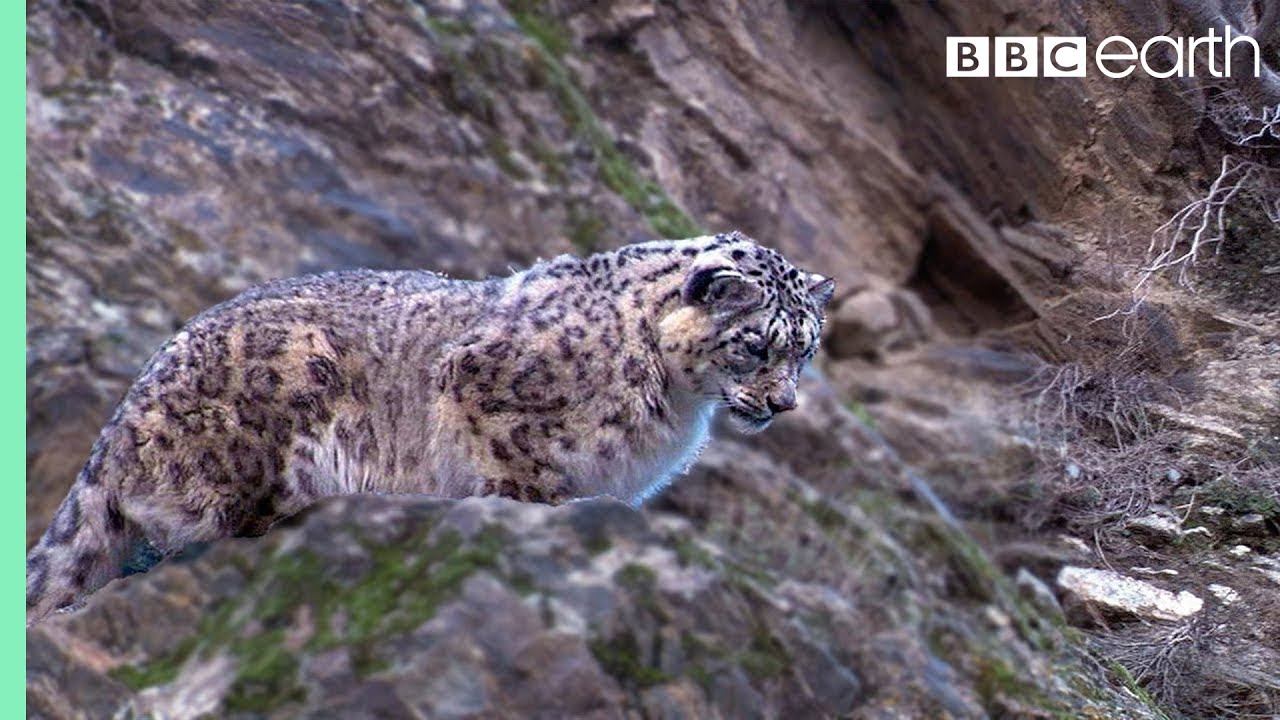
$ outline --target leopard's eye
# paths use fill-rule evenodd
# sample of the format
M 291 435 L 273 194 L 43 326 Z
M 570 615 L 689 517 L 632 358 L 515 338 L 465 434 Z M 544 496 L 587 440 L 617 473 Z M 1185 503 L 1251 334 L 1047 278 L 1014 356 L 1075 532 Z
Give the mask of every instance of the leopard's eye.
M 749 356 L 762 360 L 767 359 L 768 349 L 768 344 L 762 339 L 754 339 L 746 342 L 743 348 Z

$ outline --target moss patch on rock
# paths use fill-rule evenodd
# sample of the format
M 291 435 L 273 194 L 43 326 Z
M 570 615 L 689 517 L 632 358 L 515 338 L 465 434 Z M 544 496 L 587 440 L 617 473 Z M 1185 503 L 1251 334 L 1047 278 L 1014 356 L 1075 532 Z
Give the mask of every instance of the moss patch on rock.
M 440 607 L 455 598 L 468 577 L 483 570 L 498 572 L 498 555 L 508 531 L 496 526 L 485 527 L 470 537 L 426 523 L 392 542 L 375 541 L 362 536 L 359 527 L 347 530 L 367 562 L 359 573 L 340 572 L 333 563 L 306 547 L 290 551 L 277 550 L 264 564 L 251 568 L 249 590 L 241 597 L 222 602 L 175 652 L 143 665 L 117 669 L 113 675 L 135 691 L 173 682 L 193 655 L 207 660 L 221 654 L 235 658 L 235 676 L 224 699 L 224 708 L 230 712 L 263 713 L 306 699 L 298 677 L 298 655 L 341 646 L 351 648 L 353 666 L 359 676 L 371 675 L 390 666 L 377 650 L 391 639 L 402 636 L 435 616 Z
M 629 158 L 619 149 L 562 61 L 571 44 L 568 35 L 555 20 L 537 10 L 531 3 L 520 3 L 513 13 L 516 22 L 539 50 L 538 57 L 549 90 L 554 94 L 564 119 L 578 137 L 584 141 L 593 152 L 600 180 L 644 217 L 655 233 L 664 238 L 683 238 L 703 234 L 703 229 L 678 207 L 656 182 L 646 178 Z

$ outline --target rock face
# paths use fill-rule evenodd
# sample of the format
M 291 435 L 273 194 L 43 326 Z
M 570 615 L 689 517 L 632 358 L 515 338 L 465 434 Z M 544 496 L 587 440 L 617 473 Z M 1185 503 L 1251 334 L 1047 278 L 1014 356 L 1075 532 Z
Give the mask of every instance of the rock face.
M 823 353 L 801 387 L 800 408 L 750 440 L 720 433 L 694 472 L 639 513 L 602 500 L 560 508 L 390 497 L 331 500 L 259 539 L 238 539 L 110 585 L 79 609 L 29 631 L 29 707 L 33 717 L 389 717 L 560 716 L 753 717 L 1159 717 L 1130 687 L 1139 683 L 1180 715 L 1280 713 L 1280 620 L 1274 605 L 1280 550 L 1279 286 L 1280 232 L 1259 205 L 1232 215 L 1218 258 L 1203 258 L 1195 295 L 1156 279 L 1141 307 L 1128 294 L 1153 230 L 1211 185 L 1225 152 L 1280 167 L 1273 151 L 1233 144 L 1234 98 L 1280 103 L 1273 59 L 1255 83 L 1208 86 L 1197 78 L 957 81 L 941 72 L 948 34 L 1148 36 L 1220 25 L 1276 27 L 1251 3 L 1121 1 L 1105 4 L 982 2 L 716 2 L 451 0 L 302 3 L 35 1 L 28 4 L 28 540 L 36 541 L 86 456 L 96 434 L 146 358 L 190 316 L 262 279 L 344 267 L 423 267 L 468 277 L 639 240 L 737 228 L 838 279 Z M 1207 599 L 1191 620 L 1146 625 L 1107 613 L 1090 651 L 1065 621 L 1094 625 L 1048 587 L 1067 563 L 1089 573 L 1118 562 L 1178 570 L 1152 582 Z M 1145 660 L 1177 661 L 1175 674 Z
M 198 559 L 164 564 L 141 581 L 117 581 L 90 599 L 86 608 L 34 627 L 29 636 L 29 711 L 36 717 L 72 717 L 82 707 L 99 716 L 186 717 L 626 717 L 636 713 L 660 717 L 910 717 L 943 714 L 975 718 L 1026 704 L 1075 716 L 1148 717 L 1139 706 L 1105 690 L 1090 700 L 1074 694 L 1097 681 L 1080 664 L 1040 665 L 1049 646 L 1034 651 L 1010 617 L 996 610 L 942 622 L 865 601 L 886 591 L 845 589 L 723 551 L 688 520 L 666 515 L 649 518 L 612 500 L 587 501 L 558 508 L 491 499 L 445 502 L 421 498 L 361 497 L 326 501 L 262 539 L 220 542 Z M 876 529 L 855 511 L 825 505 L 811 522 L 793 525 L 832 551 Z M 920 564 L 874 543 L 850 556 L 881 567 L 893 595 L 925 594 Z M 1037 643 L 1054 636 L 1052 629 L 1034 628 Z M 999 588 L 988 588 L 992 608 L 1002 605 Z
M 1059 110 L 1102 101 L 1113 85 L 1057 85 L 1043 95 L 1018 84 L 967 84 L 920 76 L 919 68 L 939 66 L 951 20 L 926 5 L 719 3 L 671 7 L 632 1 L 505 7 L 497 2 L 337 3 L 281 8 L 177 1 L 120 6 L 89 1 L 74 5 L 35 2 L 29 20 L 29 276 L 29 515 L 35 528 L 45 524 L 101 425 L 145 358 L 192 314 L 266 278 L 344 267 L 426 267 L 463 276 L 484 275 L 550 255 L 735 226 L 834 276 L 851 298 L 845 324 L 879 331 L 884 322 L 903 323 L 912 342 L 919 293 L 941 327 L 963 334 L 1033 321 L 1044 297 L 1061 293 L 1072 251 L 1038 216 L 1065 223 L 1084 218 L 1108 197 L 1094 177 L 1145 178 L 1194 119 L 1130 101 L 1124 123 L 1094 122 L 1099 138 L 1078 122 L 1046 124 Z M 896 319 L 862 318 L 868 273 L 891 303 Z M 984 28 L 996 10 L 974 7 L 969 21 Z M 1005 217 L 1004 237 L 986 217 Z
M 1153 711 L 1111 687 L 1050 619 L 1039 615 L 962 531 L 893 491 L 900 465 L 871 451 L 874 443 L 815 373 L 802 384 L 801 408 L 782 419 L 778 439 L 793 448 L 820 442 L 816 450 L 780 457 L 779 449 L 726 440 L 711 448 L 697 470 L 643 514 L 607 498 L 552 507 L 488 498 L 452 502 L 396 495 L 329 499 L 258 538 L 224 540 L 201 553 L 107 585 L 77 611 L 60 614 L 28 630 L 28 707 L 33 717 L 61 718 L 93 713 L 162 717 L 629 717 L 987 717 L 994 714 L 1150 718 Z M 843 448 L 824 440 L 834 430 L 844 439 Z

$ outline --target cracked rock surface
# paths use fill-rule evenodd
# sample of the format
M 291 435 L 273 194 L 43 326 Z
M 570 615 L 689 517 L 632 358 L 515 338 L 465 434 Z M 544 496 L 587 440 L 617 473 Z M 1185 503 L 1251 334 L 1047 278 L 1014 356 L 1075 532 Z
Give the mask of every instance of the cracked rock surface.
M 1205 78 L 958 82 L 943 75 L 946 35 L 1148 36 L 1201 30 L 1221 16 L 1248 30 L 1256 3 L 1122 0 L 1113 3 L 895 2 L 392 0 L 262 3 L 33 0 L 28 5 L 27 542 L 38 539 L 118 400 L 149 355 L 193 314 L 265 279 L 344 267 L 421 267 L 471 278 L 641 240 L 738 228 L 838 280 L 823 350 L 800 386 L 800 406 L 763 434 L 743 439 L 721 429 L 694 471 L 639 512 L 604 499 L 558 507 L 391 496 L 331 499 L 255 539 L 231 539 L 116 583 L 28 632 L 28 707 L 32 717 L 541 717 L 1170 718 L 1280 714 L 1280 363 L 1280 232 L 1261 210 L 1235 215 L 1219 254 L 1198 265 L 1195 291 L 1157 280 L 1143 305 L 1119 317 L 1152 231 L 1211 184 L 1227 151 L 1220 99 L 1244 91 L 1277 103 L 1274 63 L 1254 88 L 1203 85 Z M 1200 611 L 1168 621 L 1103 610 L 1054 584 L 1066 566 L 1201 599 Z M 1280 167 L 1273 148 L 1248 156 Z

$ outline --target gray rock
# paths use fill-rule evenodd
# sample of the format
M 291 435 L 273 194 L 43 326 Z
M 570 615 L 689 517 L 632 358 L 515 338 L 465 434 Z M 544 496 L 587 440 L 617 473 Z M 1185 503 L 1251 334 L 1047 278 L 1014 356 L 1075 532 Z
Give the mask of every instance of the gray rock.
M 1126 520 L 1125 526 L 1140 542 L 1150 547 L 1157 547 L 1168 544 L 1177 540 L 1182 536 L 1181 526 L 1177 519 L 1166 513 L 1154 512 L 1146 515 Z
M 1237 535 L 1247 537 L 1251 536 L 1264 537 L 1268 534 L 1266 517 L 1259 513 L 1248 513 L 1232 519 L 1231 524 L 1232 531 Z
M 868 539 L 876 564 L 903 562 L 900 590 L 873 585 L 848 597 L 830 589 L 853 580 L 837 565 L 812 576 L 822 583 L 783 581 L 768 558 L 775 549 L 803 547 L 791 536 L 752 546 L 761 558 L 675 517 L 655 522 L 617 502 L 600 500 L 552 508 L 491 498 L 452 502 L 406 497 L 358 496 L 328 499 L 260 539 L 226 540 L 194 559 L 165 562 L 150 572 L 110 583 L 77 611 L 55 616 L 30 630 L 28 680 L 34 706 L 51 718 L 76 717 L 76 707 L 164 715 L 184 706 L 217 716 L 266 713 L 274 717 L 374 717 L 413 713 L 429 716 L 623 717 L 633 697 L 655 715 L 749 717 L 876 714 L 888 707 L 941 708 L 958 717 L 982 717 L 983 697 L 973 689 L 973 663 L 1002 663 L 970 628 L 975 624 L 931 599 L 910 559 L 873 549 L 892 538 Z M 801 504 L 785 508 L 797 536 L 842 538 L 861 534 L 858 508 L 816 511 Z M 1079 708 L 1082 701 L 1031 680 L 1038 707 Z M 1107 692 L 1079 662 L 1062 655 L 1058 669 Z M 900 610 L 925 601 L 929 614 L 878 610 L 894 595 Z M 927 649 L 925 634 L 939 622 L 948 641 Z M 883 624 L 878 641 L 853 630 Z M 903 682 L 920 694 L 902 695 Z
M 1039 612 L 1048 617 L 1060 616 L 1062 612 L 1061 606 L 1049 585 L 1025 568 L 1019 568 L 1015 578 L 1015 583 L 1022 597 L 1033 604 Z

